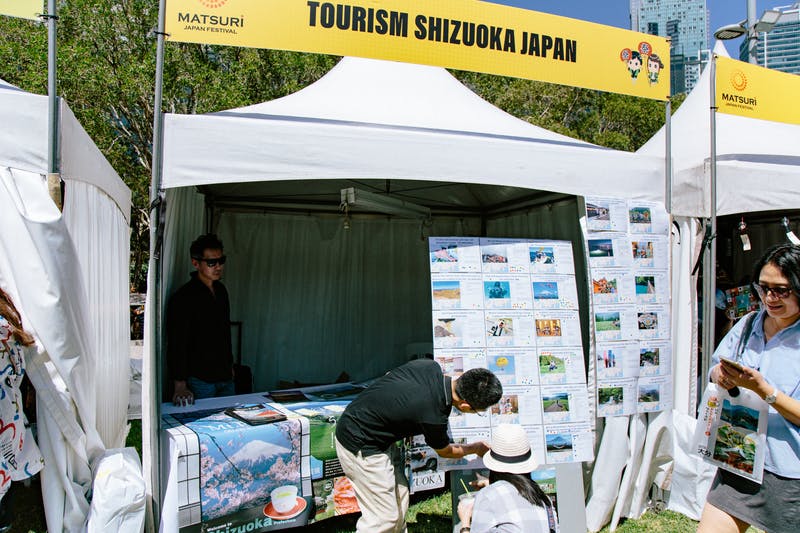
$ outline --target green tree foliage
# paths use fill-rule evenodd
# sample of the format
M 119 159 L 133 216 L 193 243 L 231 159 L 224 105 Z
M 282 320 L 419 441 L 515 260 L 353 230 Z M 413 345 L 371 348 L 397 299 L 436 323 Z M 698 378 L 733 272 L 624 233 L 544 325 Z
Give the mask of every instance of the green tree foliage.
M 133 290 L 144 290 L 149 236 L 149 185 L 150 181 L 156 45 L 153 32 L 157 24 L 158 2 L 151 0 L 76 0 L 58 3 L 58 94 L 67 100 L 81 123 L 133 192 L 131 278 Z M 317 80 L 337 62 L 337 57 L 277 51 L 166 42 L 165 53 L 163 111 L 177 113 L 205 113 L 257 103 L 290 94 Z M 636 150 L 660 127 L 664 119 L 663 104 L 659 102 L 525 80 L 458 71 L 458 78 L 482 97 L 510 113 L 539 126 L 586 141 L 623 150 Z M 29 92 L 47 94 L 47 28 L 42 24 L 0 16 L 0 77 Z

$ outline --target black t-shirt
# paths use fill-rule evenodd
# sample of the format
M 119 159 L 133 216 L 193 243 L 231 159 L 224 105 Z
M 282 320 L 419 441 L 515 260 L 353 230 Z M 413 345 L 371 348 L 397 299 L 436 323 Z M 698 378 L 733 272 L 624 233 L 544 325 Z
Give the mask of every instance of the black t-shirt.
M 419 434 L 424 435 L 426 443 L 434 449 L 444 448 L 451 442 L 447 430 L 452 401 L 451 378 L 444 375 L 438 363 L 428 359 L 418 359 L 396 368 L 377 380 L 350 403 L 337 423 L 336 437 L 343 446 L 354 454 L 360 450 L 365 457 L 386 451 L 393 443 L 403 438 Z

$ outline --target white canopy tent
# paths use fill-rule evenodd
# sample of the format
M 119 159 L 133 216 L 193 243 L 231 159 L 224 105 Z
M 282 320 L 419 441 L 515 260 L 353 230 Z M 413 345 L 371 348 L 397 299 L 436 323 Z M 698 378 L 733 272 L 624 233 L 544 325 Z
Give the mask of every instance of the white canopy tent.
M 800 126 L 744 117 L 716 112 L 717 188 L 717 215 L 762 211 L 796 209 L 800 206 Z M 710 83 L 710 69 L 705 69 L 695 87 L 672 117 L 672 150 L 674 175 L 672 189 L 673 214 L 679 216 L 710 217 Z M 639 154 L 664 157 L 665 149 L 665 132 L 663 128 L 638 150 Z M 727 53 L 722 43 L 718 43 L 713 52 L 727 57 Z
M 212 229 L 222 238 L 228 258 L 225 282 L 231 295 L 232 319 L 244 321 L 243 360 L 253 368 L 258 391 L 273 388 L 281 381 L 331 381 L 343 370 L 353 379 L 368 379 L 407 359 L 406 347 L 431 340 L 430 302 L 426 235 L 479 235 L 566 239 L 574 242 L 579 280 L 585 271 L 578 219 L 582 216 L 574 195 L 598 195 L 664 202 L 663 159 L 606 149 L 535 127 L 486 103 L 441 68 L 347 57 L 319 81 L 294 94 L 262 104 L 205 115 L 165 115 L 162 189 L 166 189 L 161 272 L 151 266 L 151 276 L 160 276 L 162 305 L 148 310 L 147 336 L 152 360 L 145 359 L 144 383 L 153 382 L 154 363 L 163 372 L 162 339 L 152 337 L 168 296 L 188 278 L 188 244 L 199 234 Z M 354 186 L 430 207 L 434 215 L 428 222 L 354 213 L 345 230 L 344 216 L 339 213 L 340 189 Z M 153 433 L 146 426 L 156 420 L 158 397 L 143 399 L 145 440 Z M 157 444 L 145 443 L 145 471 Z
M 32 330 L 39 341 L 39 353 L 28 360 L 28 373 L 37 391 L 38 442 L 45 458 L 42 488 L 49 531 L 81 531 L 88 515 L 93 463 L 106 449 L 124 447 L 127 425 L 129 354 L 128 280 L 130 192 L 62 100 L 59 107 L 60 133 L 60 157 L 65 200 L 62 214 L 50 199 L 46 184 L 48 141 L 47 97 L 28 93 L 0 80 L 0 246 L 0 284 L 11 294 L 23 314 L 26 329 Z

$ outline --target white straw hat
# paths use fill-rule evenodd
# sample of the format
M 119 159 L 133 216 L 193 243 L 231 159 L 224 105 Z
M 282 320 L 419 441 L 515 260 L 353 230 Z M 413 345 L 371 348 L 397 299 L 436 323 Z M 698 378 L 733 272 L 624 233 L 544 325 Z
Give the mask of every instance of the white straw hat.
M 529 440 L 522 426 L 509 424 L 500 424 L 492 430 L 491 450 L 483 458 L 484 465 L 492 471 L 519 474 L 526 474 L 534 470 L 538 466 L 533 456 Z

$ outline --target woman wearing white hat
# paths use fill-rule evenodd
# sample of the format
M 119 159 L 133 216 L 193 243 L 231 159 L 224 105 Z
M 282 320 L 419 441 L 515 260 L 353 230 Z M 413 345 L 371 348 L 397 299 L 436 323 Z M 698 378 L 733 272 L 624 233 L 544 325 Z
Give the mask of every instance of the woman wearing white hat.
M 463 500 L 459 503 L 457 511 L 461 522 L 459 533 L 513 532 L 536 533 L 549 533 L 556 530 L 556 518 L 551 502 L 539 486 L 531 477 L 531 473 L 537 465 L 532 453 L 529 440 L 523 428 L 519 425 L 501 424 L 493 429 L 493 433 L 490 451 L 483 458 L 484 465 L 490 470 L 489 486 L 479 491 L 474 500 Z

